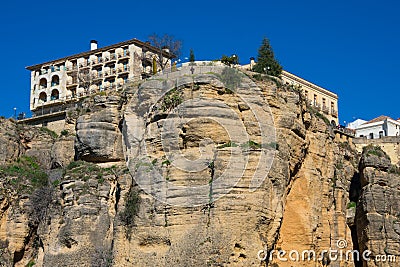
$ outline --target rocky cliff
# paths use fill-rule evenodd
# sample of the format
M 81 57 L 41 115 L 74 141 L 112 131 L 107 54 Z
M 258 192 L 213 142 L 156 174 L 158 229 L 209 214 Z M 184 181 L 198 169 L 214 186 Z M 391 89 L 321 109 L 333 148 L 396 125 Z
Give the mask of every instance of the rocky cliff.
M 274 78 L 256 76 L 257 80 L 229 68 L 195 67 L 194 75 L 188 70 L 155 77 L 138 85 L 131 85 L 122 93 L 99 94 L 85 101 L 83 110 L 69 112 L 68 122 L 75 125 L 75 131 L 56 136 L 51 131 L 18 125 L 8 120 L 1 120 L 0 138 L 3 142 L 0 159 L 2 166 L 0 170 L 1 193 L 0 198 L 0 261 L 3 266 L 98 266 L 315 266 L 315 261 L 282 261 L 277 256 L 278 252 L 313 250 L 318 254 L 331 248 L 368 250 L 373 255 L 397 255 L 399 250 L 399 178 L 397 167 L 391 165 L 385 156 L 379 157 L 367 152 L 360 156 L 350 143 L 335 140 L 334 132 L 319 112 L 308 106 L 298 90 Z M 349 260 L 333 261 L 317 257 L 318 264 L 368 266 L 397 266 L 393 265 L 379 265 L 374 261 L 354 262 Z

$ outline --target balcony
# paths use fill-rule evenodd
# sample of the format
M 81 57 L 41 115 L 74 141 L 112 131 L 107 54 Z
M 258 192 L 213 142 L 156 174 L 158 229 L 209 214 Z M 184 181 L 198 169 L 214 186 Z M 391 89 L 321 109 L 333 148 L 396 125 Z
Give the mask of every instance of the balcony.
M 116 61 L 117 57 L 115 53 L 113 54 L 109 55 L 111 56 L 106 57 L 104 61 L 107 62 L 112 62 Z
M 321 106 L 318 102 L 314 102 L 314 106 L 316 110 L 320 111 L 321 110 Z
M 329 114 L 329 108 L 327 106 L 323 105 L 322 109 L 323 113 L 328 114 Z
M 77 79 L 73 79 L 72 81 L 67 81 L 67 87 L 73 87 L 77 86 L 78 82 L 77 84 Z
M 338 112 L 336 110 L 332 109 L 331 111 L 331 115 L 336 118 L 338 117 Z
M 125 58 L 129 58 L 130 54 L 130 51 L 128 50 L 124 50 L 123 53 L 118 54 L 118 59 L 120 60 Z
M 98 74 L 93 74 L 91 75 L 92 79 L 96 80 L 104 78 L 103 77 L 103 73 L 96 73 Z
M 76 71 L 77 69 L 77 65 L 72 65 L 74 66 L 70 66 L 66 67 L 66 71 L 69 72 Z
M 115 76 L 116 74 L 116 69 L 110 69 L 109 71 L 105 72 L 105 77 Z
M 87 62 L 83 62 L 78 64 L 80 69 L 84 68 L 88 68 L 89 66 Z
M 92 61 L 92 64 L 93 66 L 101 64 L 104 62 L 104 59 L 101 57 L 98 58 Z
M 125 64 L 122 68 L 118 68 L 118 74 L 122 74 L 129 73 L 130 69 L 130 67 L 126 65 Z

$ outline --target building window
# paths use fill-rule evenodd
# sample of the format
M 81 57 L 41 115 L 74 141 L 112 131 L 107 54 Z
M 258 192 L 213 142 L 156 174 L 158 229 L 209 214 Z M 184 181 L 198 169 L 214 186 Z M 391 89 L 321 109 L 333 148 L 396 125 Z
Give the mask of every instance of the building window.
M 47 101 L 47 94 L 45 92 L 41 92 L 39 95 L 39 103 L 43 103 Z
M 123 71 L 128 71 L 129 69 L 129 67 L 128 62 L 124 62 L 123 65 Z
M 314 100 L 313 105 L 316 106 L 317 106 L 317 96 L 318 95 L 314 94 L 314 98 L 313 102 Z
M 59 79 L 58 75 L 55 75 L 52 77 L 51 86 L 58 86 L 59 84 Z
M 124 56 L 128 56 L 129 55 L 129 51 L 128 48 L 124 48 L 123 50 L 123 54 Z
M 331 113 L 334 113 L 335 112 L 334 105 L 335 105 L 334 102 L 331 102 Z
M 39 83 L 39 87 L 40 89 L 44 89 L 47 88 L 47 82 L 46 78 L 41 78 Z
M 382 138 L 384 136 L 383 131 L 380 131 L 379 134 L 379 138 Z
M 308 92 L 309 91 L 305 90 L 305 98 L 308 99 Z
M 369 135 L 370 139 L 374 139 L 374 133 L 370 133 Z
M 59 91 L 57 89 L 53 89 L 55 90 L 52 90 L 51 96 L 51 100 L 55 100 L 59 99 Z

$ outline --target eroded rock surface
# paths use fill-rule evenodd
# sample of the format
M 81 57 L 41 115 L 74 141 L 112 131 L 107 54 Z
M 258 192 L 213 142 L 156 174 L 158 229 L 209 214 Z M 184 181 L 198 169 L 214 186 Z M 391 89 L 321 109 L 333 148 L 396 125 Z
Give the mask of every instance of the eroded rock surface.
M 400 173 L 398 167 L 390 165 L 389 157 L 378 147 L 369 146 L 364 149 L 360 165 L 360 172 L 362 188 L 359 201 L 357 204 L 356 223 L 358 240 L 362 251 L 368 250 L 371 251 L 371 259 L 378 257 L 386 256 L 386 260 L 379 262 L 373 261 L 365 262 L 364 266 L 397 266 L 398 262 L 392 262 L 394 256 L 398 260 L 400 256 Z

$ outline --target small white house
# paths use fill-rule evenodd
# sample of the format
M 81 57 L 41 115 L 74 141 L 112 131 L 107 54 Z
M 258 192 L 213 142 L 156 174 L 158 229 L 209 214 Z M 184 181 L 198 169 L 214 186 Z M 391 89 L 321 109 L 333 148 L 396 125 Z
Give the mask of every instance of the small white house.
M 346 127 L 347 128 L 355 130 L 356 129 L 363 124 L 367 122 L 366 120 L 358 119 L 352 122 L 347 124 Z
M 400 130 L 400 121 L 397 121 L 387 116 L 381 116 L 374 119 L 361 124 L 356 127 L 356 137 L 363 137 L 369 139 L 374 139 L 381 138 L 387 136 L 399 136 Z

